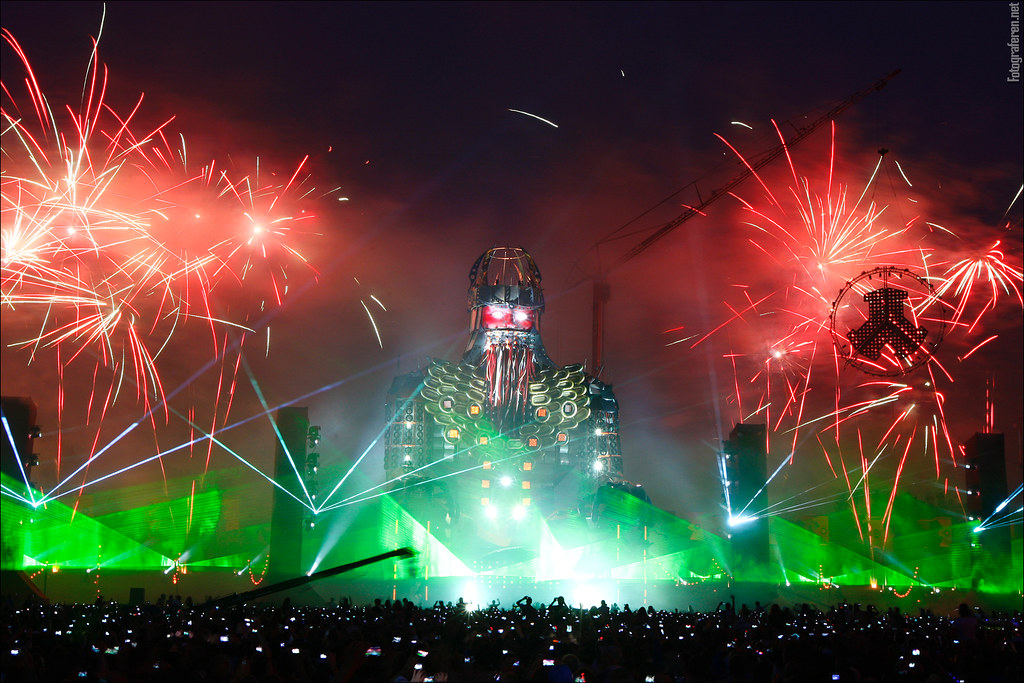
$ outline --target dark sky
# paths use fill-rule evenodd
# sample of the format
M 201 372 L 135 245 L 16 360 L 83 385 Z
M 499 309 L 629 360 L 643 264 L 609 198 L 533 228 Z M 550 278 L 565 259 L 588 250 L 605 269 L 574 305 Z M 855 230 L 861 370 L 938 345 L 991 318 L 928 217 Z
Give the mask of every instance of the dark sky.
M 478 255 L 495 244 L 519 244 L 532 253 L 546 279 L 545 344 L 556 363 L 584 362 L 590 356 L 590 295 L 585 280 L 696 200 L 694 191 L 673 194 L 697 178 L 704 193 L 736 174 L 735 158 L 715 132 L 749 156 L 774 146 L 770 120 L 799 125 L 898 68 L 900 75 L 837 118 L 835 182 L 860 195 L 883 147 L 888 149 L 882 174 L 868 189 L 896 226 L 920 216 L 905 242 L 930 251 L 938 265 L 977 255 L 999 239 L 1018 268 L 1022 251 L 1021 201 L 1005 213 L 1022 183 L 1021 83 L 1008 83 L 1010 19 L 1008 3 L 108 3 L 99 52 L 110 73 L 109 104 L 122 112 L 145 93 L 138 128 L 176 116 L 169 129 L 184 135 L 191 159 L 242 169 L 255 163 L 287 176 L 308 153 L 312 184 L 349 198 L 312 204 L 319 235 L 298 245 L 321 274 L 314 285 L 295 289 L 272 318 L 269 357 L 262 337 L 247 345 L 247 358 L 268 405 L 307 404 L 338 470 L 370 445 L 382 425 L 384 395 L 394 374 L 411 370 L 430 356 L 457 359 L 466 340 L 465 277 Z M 726 198 L 611 274 L 604 379 L 613 382 L 620 400 L 626 475 L 646 485 L 657 504 L 698 517 L 715 512 L 718 484 L 710 481 L 718 439 L 741 415 L 730 394 L 742 383 L 746 408 L 760 396 L 756 368 L 781 332 L 775 320 L 743 319 L 697 347 L 667 344 L 688 334 L 703 335 L 731 317 L 746 288 L 756 298 L 793 284 L 791 273 L 749 243 L 756 237 L 734 198 Z M 962 441 L 983 426 L 985 376 L 996 375 L 996 429 L 1006 432 L 1011 479 L 1020 480 L 1021 306 L 1009 296 L 974 331 L 953 330 L 939 353 L 955 382 L 943 384 L 952 439 Z M 104 6 L 97 3 L 4 3 L 3 24 L 24 47 L 52 106 L 76 105 Z M 3 393 L 33 394 L 53 435 L 57 381 L 54 359 L 4 348 Z M 92 360 L 66 374 L 65 457 L 81 460 L 96 430 L 82 425 L 93 366 Z M 208 330 L 197 324 L 181 332 L 159 365 L 169 392 L 210 360 Z M 792 152 L 795 168 L 824 195 L 830 151 L 827 125 Z M 832 477 L 810 431 L 780 487 L 796 491 Z M 263 420 L 223 437 L 255 462 L 269 468 L 272 435 Z M 154 452 L 154 433 L 136 434 L 93 465 L 102 473 Z M 207 414 L 216 368 L 171 399 L 179 410 Z M 139 418 L 130 394 L 110 416 L 101 443 Z M 259 412 L 259 402 L 243 372 L 232 422 Z M 793 180 L 782 160 L 762 174 L 773 191 L 785 196 Z M 810 394 L 819 413 L 826 412 L 837 382 L 825 372 Z M 380 347 L 360 302 L 374 294 L 388 307 L 375 315 L 384 344 Z M 5 46 L 2 76 L 11 89 L 22 77 L 18 61 Z M 368 482 L 382 479 L 380 446 L 359 465 Z M 764 188 L 750 179 L 735 192 L 753 204 L 766 205 Z M 192 477 L 197 465 L 181 454 L 164 459 L 170 471 Z M 670 195 L 665 203 L 594 251 L 601 239 Z M 180 425 L 156 429 L 159 448 L 180 439 Z M 962 364 L 956 358 L 993 333 L 1001 336 Z M 773 438 L 772 462 L 785 457 L 791 434 Z M 159 478 L 160 469 L 147 464 L 130 476 Z M 5 309 L 5 344 L 12 342 L 14 318 Z M 234 467 L 234 458 L 215 452 L 214 467 Z M 950 228 L 956 237 L 922 227 L 927 221 Z M 854 387 L 863 380 L 846 371 L 839 383 Z M 831 345 L 827 333 L 818 337 L 825 358 Z M 727 353 L 742 357 L 735 374 Z

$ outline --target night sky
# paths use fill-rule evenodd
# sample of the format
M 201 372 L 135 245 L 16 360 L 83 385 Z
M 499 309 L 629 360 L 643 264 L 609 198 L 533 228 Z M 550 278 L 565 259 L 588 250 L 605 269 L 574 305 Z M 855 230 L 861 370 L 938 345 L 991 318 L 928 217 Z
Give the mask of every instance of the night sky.
M 109 69 L 108 103 L 123 112 L 146 93 L 135 125 L 150 128 L 175 115 L 167 130 L 183 134 L 194 166 L 215 158 L 222 167 L 288 174 L 309 154 L 307 184 L 337 193 L 305 204 L 315 215 L 295 244 L 320 275 L 296 265 L 284 305 L 263 318 L 271 327 L 269 354 L 263 329 L 244 346 L 254 383 L 242 372 L 229 424 L 261 412 L 256 385 L 270 407 L 304 404 L 323 429 L 325 472 L 341 475 L 383 428 L 384 398 L 393 376 L 419 367 L 429 356 L 457 360 L 467 340 L 466 277 L 475 259 L 492 245 L 519 244 L 533 255 L 544 277 L 547 306 L 542 329 L 547 352 L 557 364 L 588 362 L 590 351 L 590 276 L 605 268 L 611 286 L 603 379 L 613 383 L 620 403 L 625 475 L 646 487 L 657 505 L 698 519 L 720 515 L 714 456 L 724 434 L 742 417 L 733 395 L 738 385 L 748 415 L 764 388 L 755 374 L 786 327 L 785 312 L 796 305 L 775 294 L 770 315 L 745 315 L 691 349 L 692 343 L 734 316 L 730 309 L 794 285 L 794 277 L 733 196 L 724 198 L 623 266 L 622 254 L 699 199 L 687 185 L 697 179 L 703 197 L 737 173 L 736 157 L 715 133 L 749 156 L 777 145 L 772 119 L 787 133 L 898 68 L 898 77 L 836 118 L 834 182 L 887 207 L 884 219 L 898 227 L 913 222 L 901 245 L 932 251 L 934 265 L 980 255 L 998 240 L 1018 269 L 1022 252 L 1021 202 L 1023 117 L 1021 83 L 1010 83 L 1010 9 L 1007 3 L 108 3 L 98 55 Z M 1011 489 L 1021 478 L 1022 311 L 1011 292 L 974 330 L 951 329 L 937 354 L 955 381 L 941 380 L 951 437 L 961 443 L 984 425 L 985 377 L 996 377 L 995 428 L 1006 433 Z M 53 107 L 77 106 L 103 4 L 4 2 L 3 26 L 22 44 Z M 3 393 L 34 396 L 44 429 L 38 479 L 55 480 L 57 374 L 54 354 L 6 347 L 24 337 L 30 323 L 4 308 Z M 96 433 L 97 418 L 84 425 L 95 360 L 86 354 L 64 373 L 63 457 L 81 463 Z M 208 326 L 187 325 L 157 362 L 169 394 L 213 359 Z M 172 415 L 169 424 L 144 424 L 92 465 L 98 476 L 187 439 L 188 430 Z M 793 466 L 775 483 L 777 496 L 833 479 L 812 430 L 804 430 Z M 791 152 L 796 172 L 824 195 L 831 155 L 827 124 Z M 828 332 L 820 333 L 806 413 L 828 413 L 836 383 Z M 274 438 L 265 419 L 223 433 L 226 442 L 269 472 Z M 170 400 L 180 412 L 211 415 L 218 368 L 217 364 Z M 115 437 L 144 413 L 127 390 L 104 421 L 100 443 Z M 205 449 L 164 457 L 167 476 L 190 478 L 204 470 Z M 930 454 L 920 453 L 905 486 L 931 486 L 954 474 L 946 461 L 937 481 Z M 383 480 L 381 445 L 363 459 L 351 492 Z M 771 192 L 790 199 L 791 173 L 782 159 L 760 174 Z M 19 61 L 5 44 L 2 80 L 11 91 L 24 78 Z M 755 206 L 769 207 L 764 186 L 750 178 L 735 193 Z M 884 430 L 902 404 L 863 421 L 865 433 Z M 163 477 L 153 462 L 122 475 L 135 483 Z M 792 434 L 773 435 L 772 467 L 787 455 Z M 237 460 L 215 448 L 211 468 L 237 468 Z M 870 380 L 847 367 L 838 381 L 845 388 Z M 237 295 L 217 302 L 230 315 L 244 306 Z M 867 186 L 881 147 L 889 150 L 877 179 Z M 964 361 L 957 359 L 992 334 L 1000 336 Z M 362 304 L 370 304 L 383 341 L 380 346 Z M 6 183 L 9 149 L 20 144 L 4 135 Z M 848 266 L 847 279 L 868 268 L 860 263 Z M 900 380 L 918 386 L 921 372 Z

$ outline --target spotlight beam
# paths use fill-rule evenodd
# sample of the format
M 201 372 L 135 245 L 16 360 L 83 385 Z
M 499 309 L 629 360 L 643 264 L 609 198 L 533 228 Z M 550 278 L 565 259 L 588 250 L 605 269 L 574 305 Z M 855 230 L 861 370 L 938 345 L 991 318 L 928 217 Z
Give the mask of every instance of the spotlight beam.
M 859 488 L 866 478 L 876 462 L 882 457 L 888 444 L 886 444 L 878 454 L 877 454 L 868 467 L 863 470 L 863 474 L 860 480 L 850 489 L 851 493 L 847 500 L 851 500 Z
M 1001 520 L 994 524 L 989 523 L 999 515 L 1006 506 L 1015 498 L 1024 491 L 1024 483 L 1017 486 L 1011 494 L 1004 499 L 984 521 L 975 528 L 975 531 L 980 531 L 1005 525 L 1006 519 Z M 1017 513 L 1022 512 L 1020 508 L 1005 517 L 1009 517 Z
M 35 506 L 35 502 L 31 500 L 22 496 L 12 489 L 5 485 L 0 485 L 0 490 L 3 494 L 16 499 L 20 501 L 30 505 Z
M 174 414 L 185 421 L 200 432 L 200 436 L 163 451 L 154 455 L 96 479 L 83 483 L 82 485 L 56 495 L 47 494 L 39 503 L 44 503 L 50 500 L 55 500 L 69 494 L 105 480 L 170 454 L 189 447 L 194 444 L 208 439 L 212 441 L 238 460 L 305 507 L 313 512 L 313 508 L 300 498 L 295 495 L 214 436 L 175 410 L 171 409 Z
M 276 422 L 270 414 L 270 410 L 263 393 L 246 359 L 244 353 L 241 356 L 243 366 L 249 378 L 251 384 L 265 412 L 269 419 L 279 443 L 283 450 L 294 472 L 304 494 L 309 504 L 304 506 L 312 510 L 315 508 L 315 504 L 305 484 L 304 478 L 299 471 L 286 442 Z
M 20 472 L 26 486 L 27 492 L 34 508 L 37 504 L 29 481 L 29 477 L 25 470 L 22 460 L 22 454 L 18 451 L 12 431 L 6 415 L 0 411 L 0 419 L 2 422 L 4 431 L 11 446 Z
M 765 490 L 768 485 L 778 474 L 787 463 L 788 462 L 792 462 L 792 452 L 791 452 L 785 456 L 782 461 L 773 473 L 740 511 L 738 515 L 743 516 L 746 511 L 756 498 Z
M 330 510 L 367 501 L 394 492 L 392 491 L 386 491 L 370 496 L 356 500 L 352 500 L 355 498 L 394 481 L 399 480 L 413 472 L 411 472 L 353 495 L 326 508 L 321 508 L 320 511 Z M 398 491 L 406 490 L 431 483 L 479 469 L 482 469 L 482 464 L 469 467 L 458 471 L 452 472 L 430 479 L 416 482 L 398 489 Z M 518 457 L 514 455 L 491 462 L 495 463 L 500 463 Z M 438 463 L 433 463 L 420 469 L 422 469 Z
M 402 411 L 396 410 L 390 420 L 385 424 L 344 475 L 336 484 L 317 509 L 316 507 L 316 512 L 332 508 L 326 508 L 327 503 L 339 489 L 371 450 L 379 441 L 391 426 L 407 405 L 417 395 L 424 386 L 424 382 L 421 382 L 415 391 L 406 400 L 402 407 Z
M 347 503 L 357 497 L 393 482 L 397 481 L 421 471 L 447 461 L 449 458 L 433 462 L 410 471 L 344 499 L 337 504 L 327 506 L 327 501 L 333 496 L 362 460 L 388 430 L 403 410 L 396 410 L 394 416 L 385 425 L 348 471 L 325 498 L 323 502 L 315 511 L 318 512 L 333 509 Z M 402 405 L 403 409 L 419 392 L 425 384 L 421 383 Z M 456 473 L 452 473 L 414 484 L 413 487 L 446 478 Z M 519 428 L 506 432 L 502 432 L 497 436 L 504 437 L 514 435 Z M 473 446 L 453 454 L 451 458 L 471 451 Z M 493 462 L 502 462 L 519 456 L 513 455 Z M 473 466 L 458 473 L 473 471 L 481 466 Z M 369 500 L 378 496 L 372 496 L 361 500 Z

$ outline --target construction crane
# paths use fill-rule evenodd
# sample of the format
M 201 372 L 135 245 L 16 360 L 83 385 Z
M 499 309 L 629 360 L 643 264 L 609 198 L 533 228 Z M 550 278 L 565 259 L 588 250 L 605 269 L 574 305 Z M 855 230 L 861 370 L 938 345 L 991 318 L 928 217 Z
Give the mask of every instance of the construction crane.
M 705 198 L 701 196 L 695 181 L 682 189 L 692 186 L 698 191 L 698 205 L 688 206 L 684 212 L 658 228 L 650 235 L 631 248 L 610 267 L 608 271 L 599 274 L 593 278 L 592 349 L 592 375 L 599 376 L 603 368 L 603 346 L 605 307 L 610 296 L 610 287 L 606 278 L 609 271 L 632 260 L 684 223 L 695 216 L 704 215 L 705 209 L 750 177 L 810 135 L 823 124 L 832 120 L 841 113 L 872 93 L 884 88 L 902 70 L 896 70 L 869 86 L 849 96 L 806 126 L 797 128 L 790 138 L 752 160 L 744 161 L 745 168 L 725 184 L 715 189 Z M 613 234 L 597 242 L 592 249 L 596 249 L 612 239 Z

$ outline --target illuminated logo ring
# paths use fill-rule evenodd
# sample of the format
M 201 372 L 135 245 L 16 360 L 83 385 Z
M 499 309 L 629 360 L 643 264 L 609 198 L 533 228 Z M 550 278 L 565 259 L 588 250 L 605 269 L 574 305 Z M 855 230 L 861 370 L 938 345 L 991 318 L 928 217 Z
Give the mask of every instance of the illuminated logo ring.
M 845 362 L 870 375 L 890 377 L 905 375 L 931 360 L 945 333 L 947 323 L 944 305 L 927 279 L 905 268 L 883 266 L 862 273 L 848 282 L 833 303 L 829 319 L 830 331 L 838 354 Z

